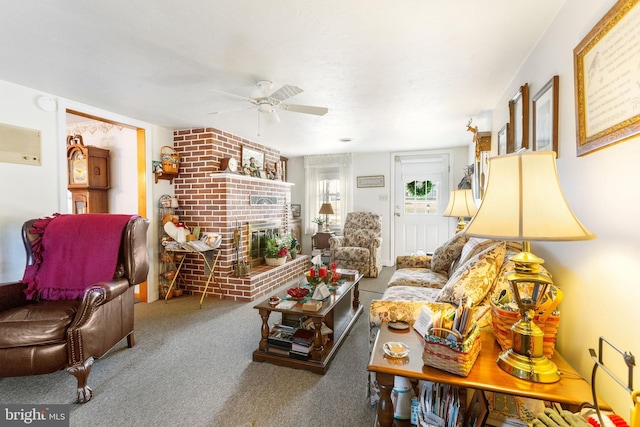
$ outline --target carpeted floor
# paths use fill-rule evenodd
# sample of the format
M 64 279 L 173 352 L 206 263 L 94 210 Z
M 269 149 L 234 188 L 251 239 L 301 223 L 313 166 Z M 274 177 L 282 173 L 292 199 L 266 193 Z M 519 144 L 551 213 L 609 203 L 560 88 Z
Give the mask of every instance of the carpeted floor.
M 376 409 L 368 404 L 366 393 L 368 350 L 368 307 L 371 300 L 380 297 L 393 271 L 393 267 L 385 267 L 377 279 L 363 279 L 360 283 L 360 299 L 365 309 L 339 350 L 325 375 L 252 361 L 252 353 L 259 343 L 261 320 L 253 304 L 208 298 L 199 310 L 199 297 L 187 296 L 147 304 L 141 303 L 135 305 L 135 325 L 136 346 L 129 350 L 124 340 L 93 366 L 88 382 L 94 391 L 94 398 L 85 405 L 75 404 L 75 378 L 63 371 L 49 375 L 0 379 L 0 402 L 23 404 L 71 404 L 70 426 L 222 426 L 237 427 L 372 426 Z

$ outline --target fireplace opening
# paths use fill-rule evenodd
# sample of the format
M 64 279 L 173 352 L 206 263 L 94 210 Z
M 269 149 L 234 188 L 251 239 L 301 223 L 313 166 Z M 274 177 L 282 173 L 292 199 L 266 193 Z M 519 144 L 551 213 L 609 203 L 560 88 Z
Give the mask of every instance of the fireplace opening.
M 266 250 L 266 238 L 272 238 L 279 237 L 280 232 L 281 220 L 277 219 L 270 220 L 252 221 L 248 223 L 249 251 L 249 260 L 251 266 L 257 266 L 265 263 L 264 257 Z

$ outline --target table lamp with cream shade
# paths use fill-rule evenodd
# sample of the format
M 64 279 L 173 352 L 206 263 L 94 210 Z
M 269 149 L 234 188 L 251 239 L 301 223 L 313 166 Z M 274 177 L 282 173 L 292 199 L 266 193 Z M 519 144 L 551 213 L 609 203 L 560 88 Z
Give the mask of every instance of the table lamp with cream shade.
M 541 383 L 551 383 L 559 380 L 557 366 L 543 355 L 543 332 L 532 320 L 544 298 L 548 287 L 553 284 L 551 277 L 538 267 L 545 261 L 530 252 L 530 241 L 570 241 L 594 239 L 595 235 L 585 228 L 575 216 L 566 202 L 558 181 L 555 158 L 555 152 L 526 152 L 490 158 L 488 180 L 483 200 L 476 214 L 466 227 L 465 235 L 523 242 L 523 251 L 511 258 L 515 265 L 514 271 L 507 272 L 507 277 L 520 312 L 520 320 L 512 326 L 512 347 L 500 353 L 497 362 L 502 369 L 518 378 Z
M 457 233 L 463 230 L 467 224 L 465 218 L 474 216 L 477 211 L 477 209 L 471 189 L 460 189 L 456 190 L 452 190 L 450 194 L 449 202 L 442 215 L 449 217 L 458 217 L 459 221 L 457 226 L 456 233 Z
M 329 215 L 333 215 L 334 213 L 332 206 L 330 203 L 323 203 L 320 208 L 319 213 L 325 215 L 325 219 L 324 228 L 325 231 L 329 231 L 330 229 L 328 218 Z

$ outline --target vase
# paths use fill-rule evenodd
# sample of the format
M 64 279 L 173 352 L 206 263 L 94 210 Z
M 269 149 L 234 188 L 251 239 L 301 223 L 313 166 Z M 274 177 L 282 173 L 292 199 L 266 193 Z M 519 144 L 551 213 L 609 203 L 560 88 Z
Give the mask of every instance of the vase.
M 282 257 L 276 258 L 265 257 L 265 261 L 266 265 L 273 266 L 279 266 L 284 264 L 286 260 L 286 257 Z
M 297 256 L 300 249 L 300 245 L 298 244 L 291 248 L 290 248 L 289 252 L 291 256 L 291 259 L 295 259 Z

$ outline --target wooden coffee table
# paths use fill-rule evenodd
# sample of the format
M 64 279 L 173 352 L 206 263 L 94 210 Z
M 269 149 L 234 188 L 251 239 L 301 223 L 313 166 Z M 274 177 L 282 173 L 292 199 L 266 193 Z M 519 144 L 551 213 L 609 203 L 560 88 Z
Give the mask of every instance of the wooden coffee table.
M 253 352 L 253 360 L 259 362 L 265 361 L 282 366 L 310 370 L 315 373 L 324 374 L 337 351 L 363 310 L 359 300 L 359 281 L 363 276 L 359 275 L 352 281 L 346 281 L 323 302 L 321 308 L 317 311 L 303 311 L 301 303 L 297 303 L 292 309 L 284 310 L 268 304 L 268 298 L 253 307 L 258 310 L 262 319 L 261 336 L 258 349 Z M 312 319 L 314 326 L 314 342 L 308 360 L 302 360 L 283 355 L 268 352 L 268 339 L 271 329 L 269 322 L 272 312 L 280 313 L 289 320 L 307 316 Z M 329 339 L 324 345 L 321 330 L 323 322 L 334 331 L 329 335 Z M 283 300 L 287 295 L 286 290 L 275 295 Z
M 592 402 L 592 392 L 589 383 L 578 374 L 561 355 L 555 352 L 551 360 L 555 363 L 561 374 L 560 381 L 550 384 L 535 383 L 517 378 L 505 372 L 497 366 L 496 360 L 501 349 L 490 331 L 481 331 L 481 351 L 472 369 L 467 377 L 462 377 L 425 365 L 422 358 L 423 340 L 414 330 L 402 333 L 393 332 L 384 324 L 380 327 L 369 361 L 368 370 L 376 373 L 376 380 L 380 389 L 377 419 L 380 427 L 405 424 L 399 420 L 394 421 L 391 394 L 395 375 L 416 379 L 449 384 L 481 390 L 496 392 L 560 403 L 574 409 L 586 402 Z M 410 348 L 409 357 L 402 359 L 391 359 L 384 355 L 383 344 L 390 341 L 398 341 L 407 344 Z M 611 409 L 607 404 L 599 399 L 601 409 Z

